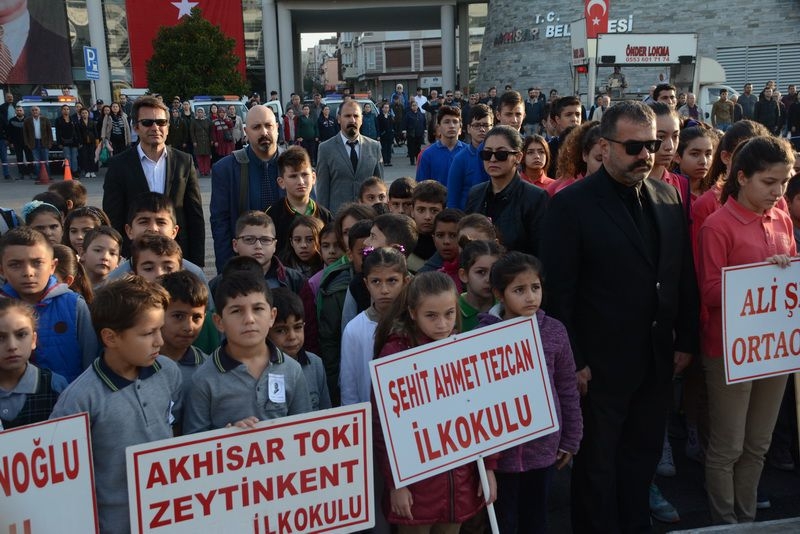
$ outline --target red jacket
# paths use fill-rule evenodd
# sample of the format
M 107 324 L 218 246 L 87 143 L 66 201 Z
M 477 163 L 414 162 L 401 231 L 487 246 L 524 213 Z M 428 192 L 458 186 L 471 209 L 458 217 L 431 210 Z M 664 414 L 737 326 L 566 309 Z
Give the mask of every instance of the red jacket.
M 389 523 L 409 525 L 427 525 L 439 523 L 461 523 L 477 514 L 484 505 L 484 498 L 478 495 L 480 480 L 476 464 L 471 463 L 407 486 L 412 495 L 413 501 L 412 510 L 413 520 L 399 517 L 391 512 L 390 491 L 395 488 L 375 399 L 373 393 L 373 433 L 374 453 L 384 477 L 383 511 Z M 407 337 L 392 333 L 380 353 L 379 358 L 406 350 L 413 346 Z M 498 454 L 484 459 L 487 470 L 495 470 Z M 421 335 L 420 344 L 425 344 L 433 341 Z

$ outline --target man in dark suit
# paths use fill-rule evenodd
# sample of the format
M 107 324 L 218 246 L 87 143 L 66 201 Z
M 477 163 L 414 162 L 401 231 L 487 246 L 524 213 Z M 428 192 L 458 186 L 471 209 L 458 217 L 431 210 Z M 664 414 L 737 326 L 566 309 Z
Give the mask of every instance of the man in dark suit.
M 169 128 L 168 108 L 154 97 L 142 97 L 135 102 L 132 109 L 132 119 L 139 138 L 139 143 L 110 159 L 104 183 L 103 208 L 109 216 L 113 227 L 123 235 L 130 202 L 140 194 L 149 191 L 166 195 L 173 202 L 179 229 L 176 239 L 183 251 L 184 258 L 200 267 L 204 266 L 205 254 L 205 223 L 196 170 L 189 154 L 165 146 Z
M 7 164 L 8 160 L 8 137 L 9 120 L 15 116 L 14 95 L 8 90 L 5 94 L 5 102 L 0 107 L 0 161 L 3 167 L 3 175 L 6 180 L 10 180 L 11 176 L 9 168 Z
M 64 33 L 59 34 L 46 28 L 29 13 L 27 0 L 11 0 L 0 3 L 0 24 L 4 29 L 3 43 L 8 53 L 7 61 L 0 59 L 0 84 L 72 84 L 72 77 L 71 53 L 64 20 L 59 21 Z M 1 58 L 5 52 L 0 47 Z
M 340 134 L 320 144 L 317 159 L 316 201 L 335 213 L 341 205 L 356 199 L 362 182 L 373 176 L 383 177 L 383 166 L 380 143 L 359 134 L 362 121 L 362 114 L 359 104 L 353 100 L 343 102 L 339 109 L 337 118 L 341 128 Z
M 546 269 L 550 300 L 548 312 L 565 323 L 576 361 L 578 387 L 583 395 L 584 437 L 574 464 L 572 480 L 572 516 L 574 532 L 633 532 L 650 530 L 648 489 L 661 453 L 673 375 L 685 368 L 698 345 L 698 298 L 686 220 L 677 191 L 666 183 L 648 178 L 657 148 L 655 115 L 641 102 L 623 102 L 606 110 L 601 123 L 602 169 L 553 197 L 544 219 L 540 253 Z

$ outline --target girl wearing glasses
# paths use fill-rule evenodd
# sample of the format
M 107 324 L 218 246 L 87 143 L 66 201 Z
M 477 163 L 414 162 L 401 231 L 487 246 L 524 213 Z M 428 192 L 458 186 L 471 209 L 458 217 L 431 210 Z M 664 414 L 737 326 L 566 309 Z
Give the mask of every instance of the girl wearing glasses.
M 547 202 L 547 194 L 537 187 L 521 179 L 518 168 L 522 158 L 523 141 L 518 132 L 509 126 L 499 125 L 488 132 L 484 141 L 484 149 L 479 152 L 479 156 L 491 181 L 476 185 L 470 190 L 465 211 L 469 213 L 480 213 L 490 218 L 497 229 L 502 243 L 508 250 L 516 250 L 535 255 L 538 250 L 540 224 Z

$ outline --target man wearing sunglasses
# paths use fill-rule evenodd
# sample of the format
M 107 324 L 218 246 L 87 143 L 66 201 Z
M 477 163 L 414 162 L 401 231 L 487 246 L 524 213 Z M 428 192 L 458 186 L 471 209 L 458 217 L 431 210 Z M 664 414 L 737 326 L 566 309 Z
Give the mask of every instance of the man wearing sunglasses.
M 124 227 L 131 202 L 141 193 L 156 192 L 169 197 L 175 207 L 176 223 L 180 229 L 175 239 L 182 248 L 184 258 L 202 268 L 205 260 L 205 223 L 197 174 L 190 155 L 165 145 L 169 130 L 168 107 L 154 97 L 146 96 L 136 100 L 132 108 L 132 120 L 139 140 L 137 144 L 110 159 L 104 183 L 103 209 L 109 216 L 113 227 L 125 236 Z M 123 255 L 127 255 L 129 243 L 127 238 L 123 244 Z
M 625 101 L 608 108 L 602 117 L 600 129 L 603 165 L 597 172 L 554 195 L 543 221 L 541 258 L 548 271 L 548 312 L 564 323 L 571 341 L 583 403 L 584 436 L 573 466 L 571 489 L 572 524 L 575 532 L 629 532 L 650 530 L 649 486 L 661 454 L 673 374 L 681 372 L 698 347 L 698 298 L 686 218 L 676 188 L 659 180 L 647 179 L 660 144 L 656 136 L 656 118 L 651 108 L 640 102 Z

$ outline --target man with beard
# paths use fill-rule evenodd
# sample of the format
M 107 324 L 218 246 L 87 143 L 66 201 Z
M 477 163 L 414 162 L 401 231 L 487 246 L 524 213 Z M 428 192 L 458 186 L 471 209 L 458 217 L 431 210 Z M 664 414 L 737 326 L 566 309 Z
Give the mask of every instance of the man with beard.
M 317 161 L 317 183 L 316 201 L 335 213 L 342 204 L 357 199 L 361 183 L 373 176 L 383 177 L 383 164 L 381 154 L 381 146 L 379 142 L 363 136 L 359 133 L 362 122 L 361 108 L 357 102 L 352 100 L 344 102 L 339 108 L 337 118 L 341 129 L 339 134 L 319 145 Z
M 234 256 L 232 241 L 235 236 L 235 225 L 240 213 L 251 210 L 263 211 L 284 195 L 284 191 L 278 186 L 278 124 L 272 109 L 262 105 L 255 105 L 248 111 L 244 131 L 248 142 L 248 146 L 220 159 L 213 167 L 210 207 L 210 220 L 214 244 L 217 272 L 221 273 L 227 261 Z
M 564 323 L 570 339 L 577 370 L 577 385 L 583 397 L 584 436 L 574 462 L 571 486 L 573 532 L 642 532 L 650 530 L 649 486 L 661 454 L 673 375 L 682 371 L 698 348 L 698 298 L 686 218 L 677 190 L 671 184 L 647 178 L 659 148 L 654 111 L 640 102 L 625 101 L 607 109 L 602 118 L 600 128 L 603 167 L 553 197 L 543 221 L 540 257 L 548 269 L 549 313 Z

